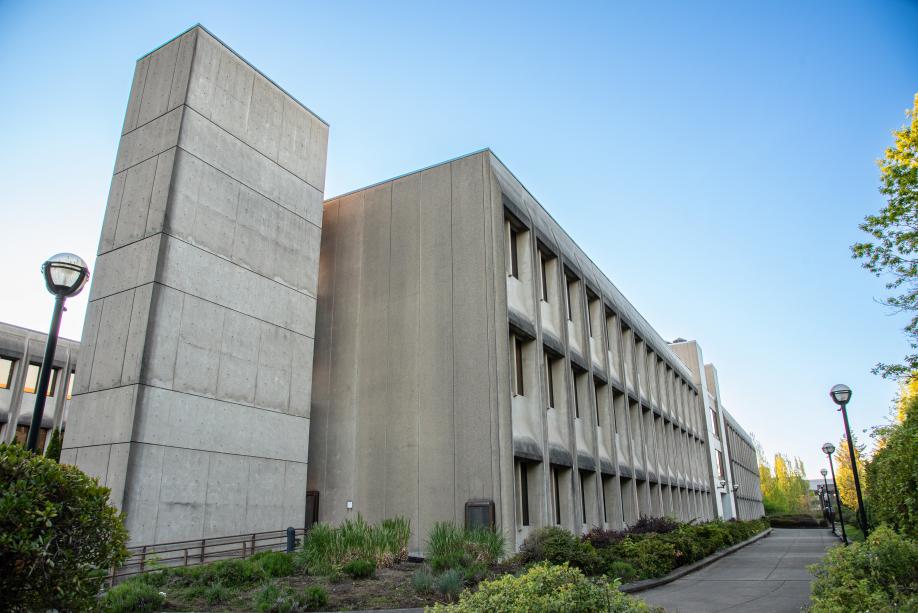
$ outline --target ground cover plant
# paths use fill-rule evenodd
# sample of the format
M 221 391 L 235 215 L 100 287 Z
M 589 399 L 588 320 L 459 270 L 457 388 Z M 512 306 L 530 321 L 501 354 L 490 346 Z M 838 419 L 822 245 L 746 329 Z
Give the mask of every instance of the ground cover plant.
M 121 515 L 109 502 L 109 491 L 75 467 L 60 464 L 54 460 L 34 454 L 15 444 L 0 446 L 0 595 L 3 611 L 84 610 L 91 607 L 109 569 L 120 564 L 127 555 L 125 544 L 127 537 Z
M 826 527 L 828 522 L 820 515 L 809 513 L 780 513 L 778 514 L 768 515 L 766 518 L 772 527 L 783 528 L 811 528 Z
M 451 522 L 437 522 L 432 527 L 428 535 L 426 564 L 416 572 L 411 583 L 419 594 L 437 593 L 448 600 L 456 598 L 466 585 L 476 583 L 489 574 L 489 569 L 504 556 L 506 546 L 503 533 L 487 528 L 466 528 Z
M 383 568 L 407 560 L 410 534 L 410 524 L 406 518 L 396 518 L 383 520 L 379 525 L 370 525 L 359 514 L 355 520 L 346 520 L 339 526 L 335 527 L 320 523 L 313 526 L 304 540 L 299 561 L 310 575 L 335 575 L 344 571 L 344 567 L 355 560 L 372 561 L 377 568 Z
M 918 610 L 918 542 L 896 532 L 885 526 L 880 526 L 871 533 L 865 542 L 856 542 L 847 547 L 835 547 L 831 549 L 821 563 L 810 567 L 816 578 L 812 586 L 810 613 L 839 613 L 853 611 L 869 611 L 876 613 Z

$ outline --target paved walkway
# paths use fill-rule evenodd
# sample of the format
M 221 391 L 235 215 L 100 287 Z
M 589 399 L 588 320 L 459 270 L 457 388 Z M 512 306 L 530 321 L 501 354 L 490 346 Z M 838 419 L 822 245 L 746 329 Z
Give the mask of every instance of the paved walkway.
M 841 542 L 826 529 L 776 529 L 770 535 L 702 569 L 666 585 L 636 594 L 652 605 L 664 607 L 668 613 L 718 613 L 722 612 L 797 613 L 809 602 L 811 576 L 806 569 L 807 565 L 818 562 L 828 548 Z

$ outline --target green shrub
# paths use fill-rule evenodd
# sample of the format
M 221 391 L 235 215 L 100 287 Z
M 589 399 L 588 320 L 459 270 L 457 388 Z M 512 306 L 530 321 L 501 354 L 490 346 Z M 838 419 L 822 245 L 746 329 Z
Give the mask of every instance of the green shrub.
M 231 589 L 242 589 L 251 587 L 266 579 L 267 575 L 256 560 L 250 559 L 246 560 L 225 560 L 197 566 L 182 567 L 161 571 L 168 575 L 168 585 L 177 587 L 190 588 L 206 586 L 217 583 Z
M 578 568 L 588 574 L 597 574 L 602 571 L 603 563 L 596 550 L 587 542 L 581 540 L 570 532 L 560 527 L 553 526 L 536 529 L 523 543 L 520 550 L 520 558 L 525 563 L 548 561 L 554 564 L 567 563 L 571 566 Z
M 289 576 L 295 573 L 295 563 L 292 555 L 277 551 L 270 551 L 260 553 L 249 559 L 260 567 L 268 577 L 277 578 Z
M 6 611 L 63 610 L 84 610 L 92 607 L 109 569 L 119 565 L 128 556 L 125 546 L 128 536 L 120 513 L 109 504 L 109 490 L 74 467 L 31 453 L 17 445 L 0 445 L 0 590 Z
M 451 522 L 437 522 L 432 527 L 428 535 L 427 548 L 427 559 L 435 572 L 456 568 L 467 568 L 474 565 L 491 566 L 504 555 L 505 545 L 503 534 L 487 528 L 466 529 Z
M 434 578 L 431 572 L 425 567 L 416 571 L 412 576 L 412 585 L 415 591 L 421 593 L 425 593 L 432 590 Z
M 231 588 L 218 581 L 215 582 L 199 584 L 186 588 L 183 592 L 183 596 L 189 599 L 200 599 L 211 605 L 227 603 L 236 595 L 237 589 Z
M 330 575 L 352 560 L 373 560 L 377 567 L 386 567 L 407 558 L 407 549 L 410 536 L 410 525 L 407 519 L 397 518 L 384 520 L 379 526 L 369 525 L 359 514 L 355 520 L 345 520 L 339 527 L 332 527 L 326 524 L 316 524 L 308 532 L 303 542 L 301 565 L 311 574 Z
M 672 571 L 677 565 L 676 549 L 673 544 L 659 535 L 652 534 L 630 536 L 608 549 L 608 563 L 616 559 L 625 561 L 632 565 L 637 571 L 639 578 L 643 579 L 662 576 Z
M 59 463 L 62 449 L 62 437 L 58 428 L 54 428 L 51 433 L 51 437 L 44 455 L 48 458 L 53 460 Z
M 831 549 L 821 563 L 810 567 L 816 578 L 812 586 L 811 613 L 833 613 L 855 611 L 885 612 L 918 610 L 918 542 L 898 534 L 886 526 L 880 526 L 871 533 L 866 542 L 854 543 L 847 547 L 838 546 Z
M 328 602 L 328 596 L 326 590 L 320 586 L 308 586 L 303 593 L 303 603 L 307 609 L 312 610 L 318 609 L 326 606 Z
M 639 571 L 631 563 L 620 560 L 613 560 L 607 565 L 605 574 L 612 579 L 619 579 L 623 582 L 629 582 L 639 579 Z
M 165 603 L 165 596 L 155 587 L 141 581 L 127 581 L 115 586 L 106 592 L 100 600 L 100 609 L 107 613 L 154 613 L 160 611 Z
M 463 592 L 458 603 L 447 605 L 437 604 L 430 610 L 434 613 L 469 613 L 483 611 L 528 611 L 578 613 L 589 613 L 600 611 L 615 613 L 624 612 L 644 612 L 650 610 L 645 603 L 618 591 L 618 583 L 602 580 L 595 582 L 588 579 L 578 570 L 565 565 L 557 566 L 543 563 L 532 567 L 524 574 L 518 577 L 508 574 L 496 580 L 482 582 L 474 592 L 467 590 Z
M 355 579 L 374 577 L 376 569 L 376 565 L 374 561 L 357 559 L 349 562 L 345 565 L 342 570 Z
M 458 569 L 449 569 L 444 572 L 434 579 L 433 585 L 437 591 L 451 600 L 456 598 L 462 590 L 464 586 L 464 580 L 462 571 Z
M 778 513 L 780 514 L 769 515 L 767 519 L 771 527 L 786 528 L 812 528 L 825 527 L 828 523 L 820 516 L 802 513 Z
M 869 495 L 867 506 L 876 522 L 884 522 L 913 539 L 918 539 L 918 444 L 918 395 L 904 399 L 900 409 L 902 422 L 876 429 L 881 443 L 867 466 L 866 478 Z

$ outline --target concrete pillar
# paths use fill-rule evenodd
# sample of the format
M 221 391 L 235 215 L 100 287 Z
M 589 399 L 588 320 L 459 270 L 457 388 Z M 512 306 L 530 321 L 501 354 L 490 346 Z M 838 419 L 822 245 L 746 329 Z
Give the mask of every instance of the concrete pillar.
M 27 372 L 31 357 L 30 351 L 32 338 L 31 334 L 27 334 L 24 341 L 22 355 L 16 367 L 16 373 L 14 377 L 11 392 L 7 426 L 2 442 L 9 444 L 14 440 L 22 403 L 24 386 Z
M 60 371 L 58 386 L 58 390 L 55 397 L 52 431 L 61 427 L 70 373 L 72 366 L 73 358 L 71 349 L 68 345 L 66 352 L 65 367 Z M 46 439 L 50 443 L 50 434 Z
M 282 529 L 304 525 L 315 307 L 328 125 L 198 25 L 137 61 L 104 221 L 83 332 L 80 362 L 61 461 L 74 463 L 112 489 L 112 501 L 126 512 L 132 545 Z

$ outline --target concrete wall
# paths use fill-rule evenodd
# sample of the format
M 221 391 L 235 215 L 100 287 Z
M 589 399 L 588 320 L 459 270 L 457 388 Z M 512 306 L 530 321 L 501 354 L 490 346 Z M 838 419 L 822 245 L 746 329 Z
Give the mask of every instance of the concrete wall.
M 195 27 L 137 62 L 103 225 L 83 334 L 82 362 L 62 461 L 73 462 L 111 488 L 113 501 L 126 512 L 132 543 L 151 543 L 303 526 L 304 516 L 315 305 L 328 126 L 201 27 Z
M 484 156 L 471 156 L 328 201 L 324 209 L 312 409 L 313 423 L 309 451 L 309 489 L 320 490 L 320 521 L 336 522 L 359 513 L 372 522 L 401 514 L 412 521 L 412 551 L 423 548 L 423 539 L 434 521 L 462 520 L 466 501 L 475 497 L 501 500 L 500 473 L 508 456 L 498 439 L 501 433 L 497 402 L 498 370 L 507 366 L 496 358 L 491 254 L 488 240 L 486 165 Z

